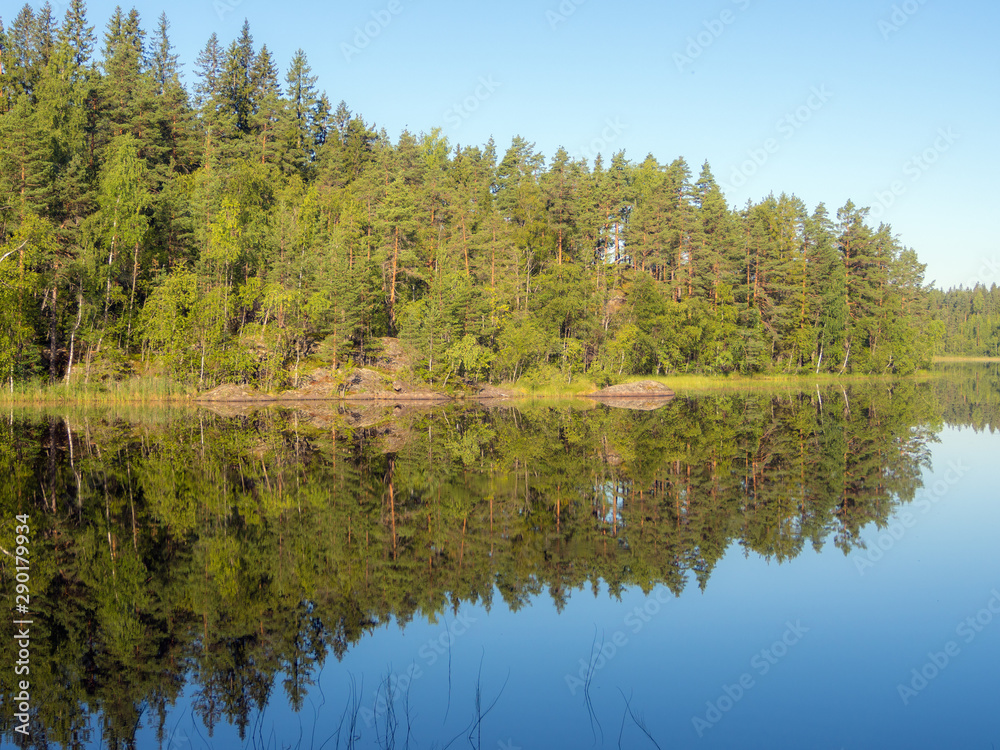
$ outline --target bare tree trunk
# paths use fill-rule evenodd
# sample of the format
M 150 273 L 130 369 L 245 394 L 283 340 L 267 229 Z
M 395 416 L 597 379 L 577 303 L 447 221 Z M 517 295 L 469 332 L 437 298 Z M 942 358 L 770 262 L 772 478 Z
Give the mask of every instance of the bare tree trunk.
M 840 375 L 844 373 L 849 359 L 851 343 L 848 339 L 846 349 L 845 358 L 840 371 Z
M 54 282 L 52 293 L 53 295 L 51 312 L 49 324 L 49 380 L 50 384 L 55 382 L 57 369 L 56 365 L 57 345 L 57 298 L 58 286 Z
M 462 226 L 463 248 L 464 253 L 465 267 L 467 278 L 470 277 L 470 273 L 466 227 L 465 217 L 463 214 L 462 221 Z
M 399 229 L 397 225 L 395 229 L 391 279 L 390 294 L 390 324 L 395 328 L 395 307 L 396 285 L 398 257 L 399 243 Z
M 69 355 L 65 380 L 67 386 L 70 381 L 74 355 L 74 351 L 75 337 L 81 324 L 82 319 L 83 299 L 81 290 L 78 297 L 78 315 L 76 323 L 71 334 L 71 338 L 69 351 Z
M 134 308 L 135 293 L 138 271 L 138 255 L 139 243 L 137 242 L 134 248 L 134 257 L 129 309 L 129 317 L 127 327 L 127 339 L 130 339 L 132 320 Z

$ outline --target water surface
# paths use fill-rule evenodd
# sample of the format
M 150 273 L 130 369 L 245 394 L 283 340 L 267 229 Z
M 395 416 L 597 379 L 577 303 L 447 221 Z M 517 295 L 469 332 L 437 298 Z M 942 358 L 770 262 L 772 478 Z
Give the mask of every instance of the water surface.
M 2 535 L 7 549 L 16 513 L 32 518 L 32 739 L 38 747 L 238 748 L 441 747 L 525 748 L 570 747 L 991 747 L 1000 740 L 995 708 L 1000 691 L 1000 559 L 996 494 L 1000 376 L 995 367 L 953 368 L 929 380 L 681 398 L 649 413 L 584 404 L 338 409 L 24 411 L 8 412 L 0 440 Z M 13 669 L 0 669 L 3 743 L 14 747 Z M 16 659 L 10 622 L 1 627 L 0 663 L 12 665 Z M 3 570 L 3 590 L 13 593 L 13 571 Z

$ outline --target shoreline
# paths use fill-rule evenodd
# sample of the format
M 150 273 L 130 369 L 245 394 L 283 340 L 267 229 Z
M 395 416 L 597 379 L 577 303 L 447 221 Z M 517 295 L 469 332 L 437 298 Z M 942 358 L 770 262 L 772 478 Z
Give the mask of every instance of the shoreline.
M 642 398 L 668 400 L 672 397 L 720 391 L 806 389 L 849 384 L 901 381 L 923 381 L 941 374 L 931 370 L 923 370 L 906 376 L 826 373 L 814 374 L 739 376 L 689 374 L 630 378 L 611 388 L 619 393 L 607 393 L 589 381 L 580 382 L 579 388 L 550 384 L 533 390 L 519 384 L 478 384 L 466 392 L 433 391 L 425 385 L 418 392 L 406 393 L 386 392 L 331 394 L 285 392 L 276 394 L 249 392 L 214 398 L 211 391 L 196 393 L 176 384 L 161 384 L 160 392 L 142 388 L 149 383 L 140 379 L 124 382 L 114 389 L 68 392 L 65 385 L 45 386 L 30 390 L 0 392 L 0 405 L 9 407 L 39 405 L 104 406 L 118 404 L 161 406 L 185 405 L 198 406 L 227 403 L 255 403 L 280 406 L 301 403 L 430 403 L 580 399 L 607 401 Z M 978 363 L 998 363 L 1000 358 L 935 358 L 935 364 Z M 655 385 L 659 390 L 629 388 L 641 383 Z

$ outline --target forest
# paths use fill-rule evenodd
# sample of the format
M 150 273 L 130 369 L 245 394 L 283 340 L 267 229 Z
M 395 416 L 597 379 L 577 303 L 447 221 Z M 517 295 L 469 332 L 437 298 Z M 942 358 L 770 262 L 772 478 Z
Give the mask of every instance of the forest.
M 150 33 L 137 12 L 117 9 L 101 33 L 88 21 L 84 0 L 71 0 L 61 20 L 48 3 L 0 21 L 0 371 L 5 384 L 41 382 L 88 386 L 131 378 L 159 378 L 201 389 L 232 381 L 271 390 L 293 387 L 309 369 L 371 362 L 384 337 L 398 337 L 412 354 L 414 376 L 434 382 L 453 374 L 475 381 L 567 384 L 581 375 L 602 384 L 635 374 L 812 372 L 907 373 L 928 365 L 935 351 L 996 355 L 1000 339 L 997 287 L 939 292 L 924 285 L 924 266 L 884 223 L 872 227 L 867 209 L 850 202 L 832 212 L 822 203 L 811 210 L 790 192 L 730 208 L 706 161 L 695 173 L 683 158 L 629 160 L 622 151 L 587 162 L 559 149 L 549 159 L 519 135 L 505 148 L 451 144 L 440 129 L 395 139 L 323 93 L 302 49 L 283 69 L 265 45 L 257 45 L 247 22 L 232 42 L 211 35 L 185 83 L 164 14 Z
M 971 289 L 961 288 L 944 291 L 931 289 L 931 303 L 943 325 L 943 337 L 938 348 L 941 354 L 960 356 L 987 357 L 1000 357 L 1000 288 L 994 282 L 988 287 L 983 283 L 978 283 Z

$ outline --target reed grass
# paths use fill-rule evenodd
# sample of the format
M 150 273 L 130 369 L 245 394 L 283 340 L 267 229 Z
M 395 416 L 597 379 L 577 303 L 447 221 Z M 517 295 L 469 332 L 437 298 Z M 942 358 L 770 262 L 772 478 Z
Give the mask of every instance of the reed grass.
M 137 377 L 124 380 L 97 384 L 67 383 L 61 382 L 53 384 L 38 380 L 17 383 L 0 390 L 0 405 L 56 405 L 77 404 L 91 406 L 104 406 L 124 403 L 147 404 L 187 401 L 195 394 L 195 389 L 163 377 Z
M 819 373 L 792 374 L 733 375 L 703 374 L 641 375 L 627 377 L 620 382 L 627 383 L 650 381 L 662 383 L 681 396 L 723 391 L 772 391 L 784 389 L 802 390 L 816 387 L 898 381 L 902 376 L 886 375 Z M 503 383 L 500 387 L 526 399 L 541 401 L 565 399 L 586 400 L 588 395 L 600 390 L 600 386 L 588 378 L 576 378 L 572 384 L 552 383 L 527 387 L 521 383 Z M 912 381 L 925 381 L 942 373 L 931 371 L 919 371 L 903 378 Z
M 731 390 L 742 391 L 769 391 L 786 388 L 800 390 L 823 386 L 896 382 L 902 379 L 917 381 L 926 379 L 931 375 L 926 370 L 907 376 L 858 374 L 815 373 L 787 374 L 766 374 L 750 376 L 738 375 L 710 375 L 688 374 L 641 377 L 630 378 L 624 382 L 636 382 L 642 380 L 650 380 L 662 383 L 678 393 L 690 394 Z
M 1000 357 L 985 357 L 963 356 L 952 356 L 936 356 L 932 359 L 935 364 L 962 363 L 1000 363 Z

